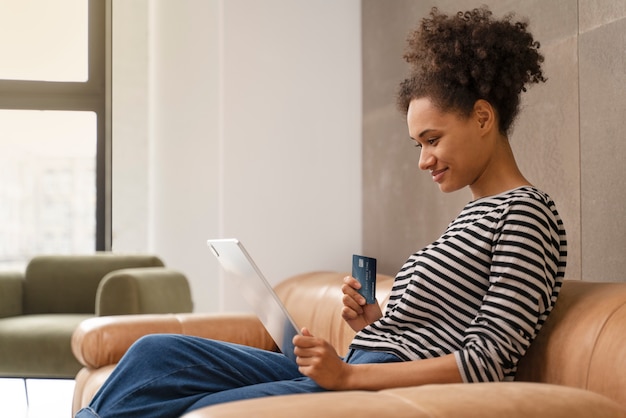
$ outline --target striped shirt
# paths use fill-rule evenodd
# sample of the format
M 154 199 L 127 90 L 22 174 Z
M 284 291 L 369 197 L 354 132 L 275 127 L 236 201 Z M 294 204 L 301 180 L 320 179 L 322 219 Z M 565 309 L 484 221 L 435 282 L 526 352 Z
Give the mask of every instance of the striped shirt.
M 527 186 L 470 202 L 437 241 L 412 255 L 397 275 L 383 317 L 360 331 L 351 344 L 352 348 L 392 353 L 406 361 L 430 358 L 454 354 L 464 382 L 513 380 L 518 362 L 534 339 L 555 304 L 565 272 L 567 248 L 564 226 L 550 197 L 533 187 Z

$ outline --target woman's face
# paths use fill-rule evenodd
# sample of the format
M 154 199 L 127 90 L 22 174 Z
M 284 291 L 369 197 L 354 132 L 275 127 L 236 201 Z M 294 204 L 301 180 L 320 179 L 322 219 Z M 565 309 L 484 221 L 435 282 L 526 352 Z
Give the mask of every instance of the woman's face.
M 488 165 L 493 149 L 490 142 L 481 134 L 481 122 L 474 113 L 468 117 L 464 117 L 455 112 L 445 112 L 434 106 L 429 98 L 419 98 L 411 101 L 407 114 L 407 121 L 409 133 L 411 137 L 421 149 L 419 161 L 419 168 L 423 170 L 429 170 L 433 180 L 438 184 L 441 191 L 450 192 L 458 190 L 466 186 L 471 186 L 480 181 Z

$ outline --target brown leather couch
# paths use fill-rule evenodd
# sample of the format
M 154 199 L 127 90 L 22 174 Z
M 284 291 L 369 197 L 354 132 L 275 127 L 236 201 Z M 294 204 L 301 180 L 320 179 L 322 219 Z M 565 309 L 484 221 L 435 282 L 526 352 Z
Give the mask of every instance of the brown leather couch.
M 601 283 L 566 281 L 554 311 L 533 345 L 520 364 L 516 382 L 430 385 L 372 392 L 355 391 L 283 396 L 234 402 L 201 409 L 188 414 L 184 418 L 217 417 L 347 417 L 479 417 L 483 418 L 496 417 L 626 417 L 626 283 Z M 73 351 L 84 367 L 77 375 L 73 411 L 86 405 L 130 344 L 143 334 L 160 332 L 189 334 L 247 344 L 267 349 L 276 348 L 256 317 L 245 314 L 176 314 L 94 318 L 83 322 L 73 337 Z M 276 289 L 299 325 L 309 327 L 314 335 L 326 337 L 343 354 L 354 333 L 340 318 L 342 273 L 316 272 L 293 277 L 279 284 Z M 378 276 L 377 296 L 379 301 L 386 302 L 392 282 L 390 277 Z

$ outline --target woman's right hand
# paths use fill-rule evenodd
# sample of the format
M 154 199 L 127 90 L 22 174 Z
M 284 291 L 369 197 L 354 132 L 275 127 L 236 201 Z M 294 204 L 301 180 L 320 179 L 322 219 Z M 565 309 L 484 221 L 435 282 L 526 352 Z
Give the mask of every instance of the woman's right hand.
M 350 276 L 346 276 L 343 280 L 342 290 L 343 294 L 342 303 L 343 301 L 342 317 L 354 331 L 358 332 L 366 326 L 382 317 L 382 311 L 377 301 L 372 304 L 367 304 L 365 298 L 357 292 L 361 286 L 359 282 L 354 278 Z

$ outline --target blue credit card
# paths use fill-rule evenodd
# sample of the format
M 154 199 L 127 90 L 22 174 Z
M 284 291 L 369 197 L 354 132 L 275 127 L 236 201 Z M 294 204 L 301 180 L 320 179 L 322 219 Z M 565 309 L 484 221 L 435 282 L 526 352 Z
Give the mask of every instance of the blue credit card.
M 359 281 L 361 285 L 361 289 L 359 289 L 359 293 L 366 299 L 366 303 L 369 304 L 375 303 L 376 281 L 376 259 L 369 257 L 357 255 L 353 255 L 352 264 L 352 276 Z

